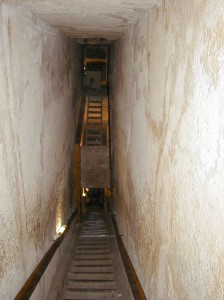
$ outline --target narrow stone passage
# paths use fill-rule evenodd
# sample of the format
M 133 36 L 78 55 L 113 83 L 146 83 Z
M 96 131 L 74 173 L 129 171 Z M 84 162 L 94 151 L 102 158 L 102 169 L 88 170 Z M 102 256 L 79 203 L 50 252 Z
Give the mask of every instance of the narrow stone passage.
M 133 299 L 130 288 L 123 266 L 118 249 L 114 232 L 109 213 L 97 205 L 90 205 L 85 219 L 81 226 L 76 247 L 74 253 L 67 276 L 66 284 L 64 288 L 63 298 L 64 300 L 79 299 L 89 299 L 93 300 L 108 299 L 118 299 L 129 300 Z

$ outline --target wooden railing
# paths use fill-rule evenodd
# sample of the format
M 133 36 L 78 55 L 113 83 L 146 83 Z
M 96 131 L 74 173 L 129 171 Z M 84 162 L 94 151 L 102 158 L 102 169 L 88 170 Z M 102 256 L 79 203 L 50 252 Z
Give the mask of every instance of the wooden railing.
M 79 223 L 81 218 L 81 209 L 82 205 L 81 200 L 81 148 L 80 144 L 83 137 L 84 131 L 84 116 L 85 112 L 86 98 L 88 89 L 86 88 L 84 89 L 83 89 L 80 107 L 80 110 L 78 122 L 75 139 L 75 179 L 76 177 L 75 184 L 75 195 L 76 207 L 78 208 L 78 212 L 77 223 Z
M 77 208 L 73 213 L 68 221 L 65 231 L 57 238 L 44 256 L 34 270 L 23 286 L 14 299 L 15 300 L 29 300 L 33 292 L 40 280 L 50 262 L 54 255 L 56 251 L 62 242 L 70 228 L 71 224 L 77 213 Z
M 56 251 L 62 242 L 69 229 L 72 222 L 77 214 L 77 222 L 81 221 L 80 220 L 81 202 L 81 186 L 80 153 L 80 144 L 82 136 L 85 107 L 87 91 L 87 89 L 83 89 L 80 107 L 79 119 L 78 121 L 75 139 L 75 173 L 76 179 L 75 186 L 76 184 L 75 190 L 75 194 L 76 208 L 68 222 L 65 230 L 61 236 L 57 238 L 50 248 L 41 260 L 16 296 L 14 300 L 28 300 L 31 296 L 33 292 L 40 280 Z

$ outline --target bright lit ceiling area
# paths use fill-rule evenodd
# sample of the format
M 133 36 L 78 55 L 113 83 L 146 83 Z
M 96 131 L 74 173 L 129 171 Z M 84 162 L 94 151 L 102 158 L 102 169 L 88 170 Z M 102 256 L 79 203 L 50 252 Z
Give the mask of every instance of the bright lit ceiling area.
M 77 38 L 103 38 L 111 40 L 116 40 L 125 32 L 127 28 L 135 23 L 140 17 L 142 11 L 146 11 L 152 7 L 160 5 L 162 0 L 63 0 L 19 0 L 18 2 L 31 11 L 43 20 L 63 31 L 72 37 Z

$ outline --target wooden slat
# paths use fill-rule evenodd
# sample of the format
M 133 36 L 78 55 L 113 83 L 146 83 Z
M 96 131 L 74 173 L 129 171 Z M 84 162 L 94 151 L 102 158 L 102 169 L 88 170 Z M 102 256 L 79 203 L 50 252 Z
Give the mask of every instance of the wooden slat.
M 88 96 L 87 113 L 87 119 L 86 132 L 85 145 L 90 146 L 98 145 L 102 145 L 102 97 L 100 96 Z M 96 124 L 99 126 L 98 131 L 92 132 L 92 126 Z

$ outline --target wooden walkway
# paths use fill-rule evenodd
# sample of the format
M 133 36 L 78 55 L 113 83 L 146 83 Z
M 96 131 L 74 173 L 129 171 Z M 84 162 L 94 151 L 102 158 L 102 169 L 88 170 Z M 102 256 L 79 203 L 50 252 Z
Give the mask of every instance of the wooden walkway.
M 65 285 L 62 299 L 65 300 L 85 300 L 89 299 L 94 300 L 109 299 L 132 300 L 133 298 L 132 294 L 119 252 L 113 227 L 109 213 L 98 206 L 90 204 L 87 215 L 81 226 L 76 247 L 74 253 L 67 275 L 67 279 Z

